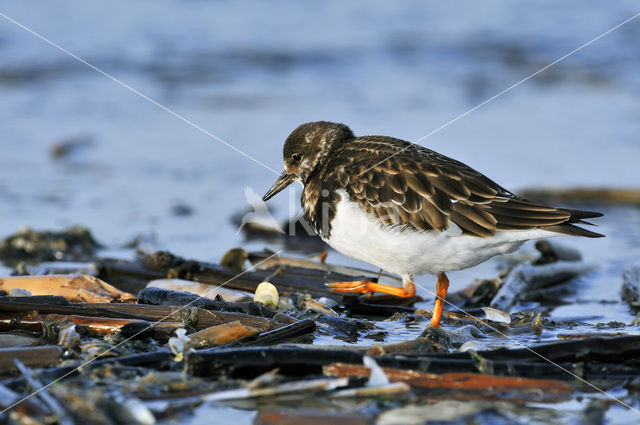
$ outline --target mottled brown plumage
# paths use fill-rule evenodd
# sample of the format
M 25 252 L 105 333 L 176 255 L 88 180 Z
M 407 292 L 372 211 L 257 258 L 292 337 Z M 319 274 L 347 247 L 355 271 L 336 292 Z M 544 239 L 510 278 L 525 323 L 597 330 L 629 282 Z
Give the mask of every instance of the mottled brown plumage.
M 293 154 L 315 161 L 300 177 L 304 185 L 302 204 L 307 218 L 319 234 L 329 236 L 331 231 L 331 220 L 335 211 L 329 206 L 323 223 L 322 201 L 329 201 L 330 206 L 337 198 L 335 190 L 345 189 L 351 200 L 360 203 L 363 209 L 388 225 L 397 225 L 424 231 L 441 231 L 447 229 L 453 221 L 464 233 L 480 237 L 488 237 L 500 230 L 516 230 L 543 228 L 554 232 L 591 237 L 603 236 L 574 225 L 583 223 L 581 219 L 601 216 L 600 213 L 564 209 L 532 202 L 519 197 L 465 164 L 418 145 L 387 136 L 371 136 L 355 137 L 349 128 L 341 124 L 322 122 L 316 122 L 302 125 L 291 134 L 285 143 L 284 154 L 285 164 L 292 161 Z M 326 196 L 321 196 L 324 189 Z

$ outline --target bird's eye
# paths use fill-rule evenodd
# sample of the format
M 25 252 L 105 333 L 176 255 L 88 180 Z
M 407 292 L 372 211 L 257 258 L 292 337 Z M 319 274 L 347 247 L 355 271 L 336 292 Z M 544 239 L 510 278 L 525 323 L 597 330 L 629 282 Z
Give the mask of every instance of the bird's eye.
M 296 163 L 300 162 L 302 158 L 301 154 L 295 153 L 291 156 L 292 161 Z

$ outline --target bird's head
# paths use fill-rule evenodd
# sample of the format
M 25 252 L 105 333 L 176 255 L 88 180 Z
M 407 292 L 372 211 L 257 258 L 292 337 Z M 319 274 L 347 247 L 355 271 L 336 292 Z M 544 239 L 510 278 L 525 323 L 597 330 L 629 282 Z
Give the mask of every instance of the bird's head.
M 326 159 L 335 145 L 354 137 L 348 126 L 338 123 L 319 121 L 302 124 L 296 128 L 286 139 L 283 150 L 284 171 L 269 191 L 264 195 L 263 200 L 268 200 L 293 182 L 300 182 L 304 184 L 313 173 L 316 168 Z

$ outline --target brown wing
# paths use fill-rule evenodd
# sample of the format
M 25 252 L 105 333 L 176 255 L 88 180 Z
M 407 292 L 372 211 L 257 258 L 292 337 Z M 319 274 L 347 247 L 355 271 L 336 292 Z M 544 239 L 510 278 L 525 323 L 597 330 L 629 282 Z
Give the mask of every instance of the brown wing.
M 414 145 L 390 158 L 386 159 L 391 153 L 398 151 L 397 140 L 391 141 L 395 146 L 384 148 L 389 138 L 359 138 L 351 147 L 353 162 L 352 167 L 333 170 L 341 184 L 353 199 L 359 201 L 365 210 L 379 218 L 385 224 L 407 226 L 426 231 L 447 229 L 452 221 L 461 228 L 464 233 L 481 237 L 492 236 L 497 230 L 528 229 L 551 226 L 548 230 L 563 231 L 562 223 L 571 222 L 571 212 L 531 202 L 518 197 L 466 165 L 427 149 Z M 374 150 L 380 155 L 371 155 Z

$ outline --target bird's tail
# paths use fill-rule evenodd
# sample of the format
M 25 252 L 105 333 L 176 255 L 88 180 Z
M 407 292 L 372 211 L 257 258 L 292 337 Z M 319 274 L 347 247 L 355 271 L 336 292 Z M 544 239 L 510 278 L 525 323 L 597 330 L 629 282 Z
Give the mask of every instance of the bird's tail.
M 583 219 L 602 217 L 604 215 L 598 212 L 563 208 L 562 211 L 566 211 L 571 214 L 568 220 L 563 223 L 544 227 L 544 229 L 558 233 L 575 236 L 594 238 L 604 237 L 605 235 L 588 230 L 578 226 L 575 224 L 580 224 L 593 226 L 595 225 Z

